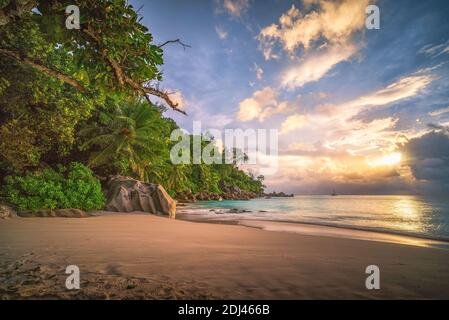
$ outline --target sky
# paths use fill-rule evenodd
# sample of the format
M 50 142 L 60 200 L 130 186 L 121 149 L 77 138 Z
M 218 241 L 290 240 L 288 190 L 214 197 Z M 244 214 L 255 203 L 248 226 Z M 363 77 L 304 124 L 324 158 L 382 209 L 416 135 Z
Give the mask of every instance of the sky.
M 163 79 L 161 87 L 173 93 L 172 97 L 181 104 L 189 116 L 170 111 L 165 113 L 185 129 L 191 131 L 193 121 L 202 121 L 202 127 L 219 129 L 246 128 L 277 129 L 279 133 L 278 156 L 279 168 L 275 174 L 264 176 L 268 189 L 302 194 L 329 194 L 334 189 L 341 194 L 402 194 L 447 193 L 449 189 L 449 40 L 449 1 L 372 0 L 303 0 L 299 1 L 267 0 L 262 1 L 250 0 L 131 0 L 131 4 L 142 14 L 142 23 L 148 27 L 156 43 L 179 38 L 191 48 L 173 44 L 164 47 Z M 380 11 L 380 29 L 366 29 L 365 22 L 368 15 L 365 10 L 368 5 L 376 5 Z

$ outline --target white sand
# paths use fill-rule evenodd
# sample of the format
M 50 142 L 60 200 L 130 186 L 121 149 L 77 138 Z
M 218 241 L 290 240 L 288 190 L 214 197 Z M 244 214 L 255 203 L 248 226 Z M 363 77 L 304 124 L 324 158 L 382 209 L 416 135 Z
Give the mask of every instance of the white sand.
M 188 222 L 150 215 L 134 214 L 112 214 L 103 216 L 77 219 L 57 218 L 17 218 L 0 222 L 0 273 L 0 298 L 30 297 L 89 298 L 251 298 L 290 299 L 315 298 L 449 298 L 449 250 L 422 246 L 418 243 L 403 244 L 344 238 L 341 234 L 335 235 L 330 234 L 318 235 L 268 231 L 244 226 Z M 80 295 L 68 294 L 64 288 L 64 267 L 71 264 L 77 265 L 81 268 L 82 290 Z M 381 273 L 381 289 L 368 291 L 365 287 L 365 267 L 371 264 L 379 265 Z M 27 269 L 32 269 L 32 283 L 19 284 L 21 278 L 29 276 Z M 22 270 L 19 277 L 16 270 Z M 307 229 L 315 226 L 303 226 Z

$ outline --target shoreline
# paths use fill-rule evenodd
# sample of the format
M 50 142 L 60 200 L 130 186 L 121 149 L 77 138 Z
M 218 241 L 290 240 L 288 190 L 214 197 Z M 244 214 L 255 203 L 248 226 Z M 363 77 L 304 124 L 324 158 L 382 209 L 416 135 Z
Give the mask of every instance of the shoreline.
M 239 220 L 237 224 L 248 227 L 258 228 L 265 231 L 282 232 L 304 234 L 315 236 L 320 236 L 370 241 L 385 242 L 406 245 L 437 248 L 449 250 L 449 240 L 429 237 L 421 237 L 404 233 L 387 230 L 383 231 L 353 226 L 337 226 L 337 225 L 302 222 L 263 220 Z
M 440 244 L 442 246 L 447 246 L 449 250 L 449 237 L 421 234 L 404 231 L 367 227 L 352 225 L 335 224 L 323 222 L 315 222 L 301 221 L 265 219 L 256 219 L 238 218 L 238 214 L 235 214 L 236 218 L 234 219 L 223 220 L 217 219 L 210 219 L 206 217 L 193 217 L 185 212 L 181 212 L 185 209 L 194 210 L 198 208 L 190 208 L 186 206 L 180 209 L 176 219 L 194 222 L 218 224 L 241 225 L 247 226 L 239 222 L 244 221 L 252 221 L 260 223 L 287 224 L 302 226 L 304 226 L 334 228 L 348 231 L 348 238 L 353 238 L 349 236 L 352 231 L 359 231 L 368 233 L 372 233 L 384 235 L 389 235 L 420 240 L 426 240 L 430 243 Z M 292 231 L 283 231 L 286 232 L 294 232 Z M 281 231 L 280 229 L 275 231 Z M 376 242 L 376 239 L 372 240 Z
M 255 227 L 217 223 L 197 223 L 141 213 L 125 213 L 99 212 L 98 216 L 87 218 L 17 218 L 0 221 L 0 299 L 16 298 L 97 299 L 223 299 L 321 299 L 448 298 L 449 288 L 441 284 L 449 283 L 449 251 L 438 248 L 406 245 L 394 243 L 285 232 L 272 232 Z M 72 264 L 80 266 L 82 288 L 77 292 L 68 292 L 64 287 L 64 267 Z M 382 274 L 381 290 L 370 291 L 365 288 L 365 267 L 372 264 L 378 265 Z

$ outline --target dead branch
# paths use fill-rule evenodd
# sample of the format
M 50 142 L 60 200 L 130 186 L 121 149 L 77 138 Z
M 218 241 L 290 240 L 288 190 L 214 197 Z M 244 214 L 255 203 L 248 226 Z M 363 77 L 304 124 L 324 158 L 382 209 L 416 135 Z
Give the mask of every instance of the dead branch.
M 180 39 L 175 39 L 177 40 L 170 40 L 166 41 L 163 43 L 157 46 L 160 48 L 161 48 L 166 45 L 172 43 L 176 43 L 180 44 L 183 48 L 185 50 L 187 48 L 191 48 L 191 46 L 182 42 Z

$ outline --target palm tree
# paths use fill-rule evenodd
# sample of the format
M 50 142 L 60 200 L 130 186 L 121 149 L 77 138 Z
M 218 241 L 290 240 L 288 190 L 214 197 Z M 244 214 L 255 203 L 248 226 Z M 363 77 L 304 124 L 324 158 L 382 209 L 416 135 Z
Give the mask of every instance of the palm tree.
M 104 165 L 122 163 L 129 167 L 134 174 L 141 180 L 148 180 L 146 173 L 148 167 L 151 163 L 153 158 L 157 156 L 161 149 L 163 143 L 161 131 L 165 130 L 163 121 L 158 110 L 144 102 L 138 101 L 134 101 L 121 106 L 117 112 L 109 122 L 104 126 L 92 126 L 82 129 L 79 133 L 80 136 L 90 137 L 81 147 L 83 149 L 94 147 L 98 150 L 93 152 L 88 162 L 89 167 L 98 167 Z
M 167 161 L 163 162 L 165 163 L 152 165 L 146 172 L 148 179 L 153 182 L 158 183 L 162 185 L 168 190 L 174 190 L 181 191 L 185 189 L 188 181 L 187 170 L 187 166 L 183 164 L 172 164 Z

